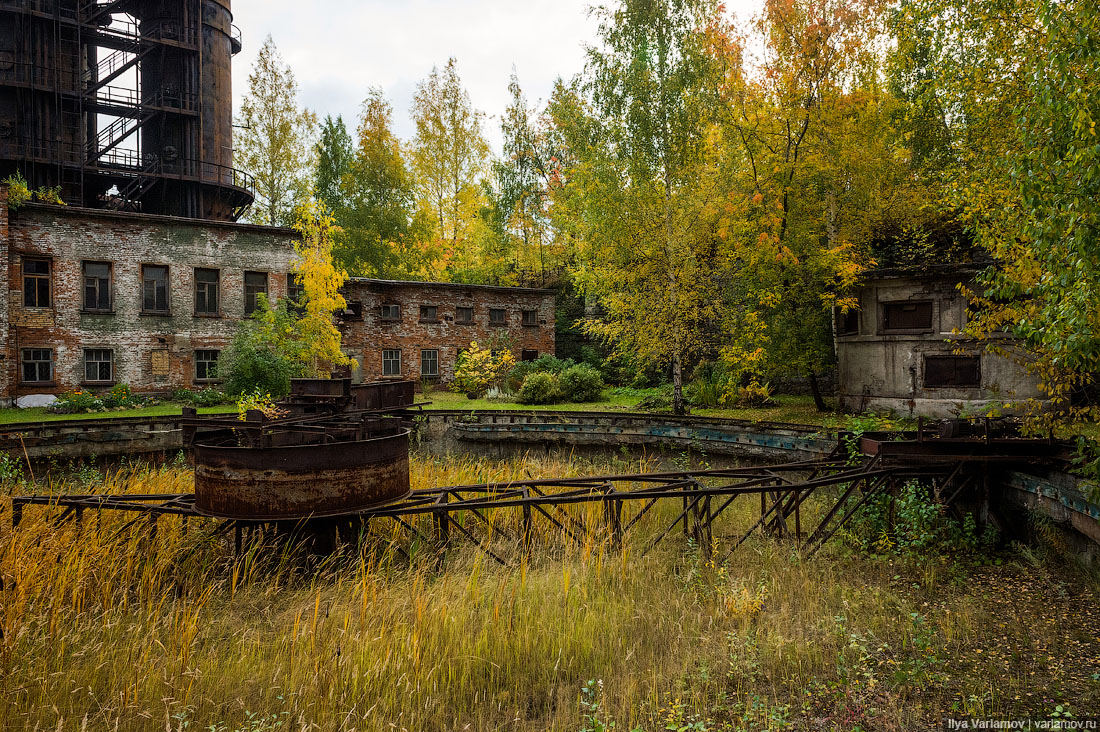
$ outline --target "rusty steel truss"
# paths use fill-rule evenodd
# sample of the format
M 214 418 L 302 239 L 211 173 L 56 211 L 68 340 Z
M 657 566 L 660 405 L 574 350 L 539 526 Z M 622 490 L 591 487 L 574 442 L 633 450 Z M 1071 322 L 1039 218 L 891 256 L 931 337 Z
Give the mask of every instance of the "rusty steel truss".
M 724 549 L 727 557 L 757 531 L 794 540 L 807 555 L 817 552 L 867 501 L 914 477 L 928 482 L 939 496 L 961 475 L 958 466 L 941 465 L 919 470 L 910 466 L 883 466 L 874 458 L 856 463 L 835 456 L 824 459 L 772 466 L 652 473 L 605 475 L 442 487 L 412 491 L 407 497 L 392 504 L 342 516 L 295 521 L 232 519 L 223 522 L 221 532 L 234 533 L 237 550 L 251 534 L 272 530 L 292 534 L 305 527 L 316 545 L 330 549 L 343 540 L 353 542 L 369 527 L 387 521 L 395 522 L 409 538 L 443 547 L 457 540 L 467 540 L 501 563 L 507 561 L 490 546 L 495 540 L 511 540 L 527 552 L 532 546 L 534 521 L 546 521 L 568 541 L 583 543 L 595 537 L 620 547 L 626 534 L 661 503 L 674 505 L 664 512 L 656 534 L 648 539 L 642 552 L 646 553 L 679 529 L 709 556 L 715 548 Z M 82 521 L 86 511 L 122 511 L 136 514 L 134 521 L 147 520 L 154 526 L 162 516 L 202 517 L 193 494 L 172 495 L 102 495 L 26 496 L 13 498 L 13 523 L 17 527 L 27 506 L 42 506 L 61 510 L 55 521 Z M 748 530 L 731 537 L 715 537 L 714 522 L 740 499 L 759 506 L 759 517 Z M 804 527 L 805 503 L 812 495 L 822 496 L 811 524 Z M 581 513 L 568 508 L 600 506 L 597 523 Z M 502 511 L 512 513 L 512 521 L 498 519 Z

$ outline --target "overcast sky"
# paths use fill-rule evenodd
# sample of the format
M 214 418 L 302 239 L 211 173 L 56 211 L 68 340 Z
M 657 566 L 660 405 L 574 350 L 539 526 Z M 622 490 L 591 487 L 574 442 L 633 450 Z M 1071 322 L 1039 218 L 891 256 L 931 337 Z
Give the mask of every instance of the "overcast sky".
M 263 40 L 269 33 L 299 82 L 301 102 L 320 116 L 342 114 L 353 132 L 360 103 L 369 87 L 380 86 L 394 107 L 394 129 L 403 140 L 409 140 L 413 132 L 408 112 L 417 83 L 452 56 L 458 59 L 458 70 L 475 106 L 488 115 L 485 130 L 495 149 L 499 151 L 499 117 L 509 101 L 507 84 L 514 65 L 530 104 L 546 100 L 557 77 L 570 78 L 584 68 L 584 44 L 596 42 L 597 21 L 587 11 L 593 0 L 306 0 L 233 0 L 234 23 L 243 31 L 244 49 L 234 60 L 234 88 L 237 104 L 246 87 L 247 77 Z M 726 3 L 741 19 L 755 13 L 762 0 L 734 0 Z

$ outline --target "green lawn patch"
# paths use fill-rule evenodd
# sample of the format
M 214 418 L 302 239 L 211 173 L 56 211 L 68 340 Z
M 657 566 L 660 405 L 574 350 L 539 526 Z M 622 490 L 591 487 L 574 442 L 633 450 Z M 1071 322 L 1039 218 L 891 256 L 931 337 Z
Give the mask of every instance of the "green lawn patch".
M 0 409 L 0 425 L 33 422 L 65 421 L 87 419 L 176 416 L 182 415 L 182 405 L 175 403 L 164 403 L 154 406 L 118 411 L 77 414 L 53 414 L 44 407 L 28 408 L 24 409 L 16 408 Z M 222 405 L 213 407 L 203 407 L 198 409 L 199 414 L 215 414 L 236 412 L 236 405 Z

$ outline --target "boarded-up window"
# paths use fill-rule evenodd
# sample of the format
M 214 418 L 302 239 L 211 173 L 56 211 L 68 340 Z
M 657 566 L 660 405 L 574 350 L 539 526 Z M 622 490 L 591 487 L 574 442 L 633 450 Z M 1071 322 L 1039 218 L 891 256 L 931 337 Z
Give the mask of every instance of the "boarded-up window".
M 883 303 L 883 332 L 908 332 L 915 331 L 922 332 L 932 330 L 933 307 L 931 301 L 906 301 L 906 302 Z
M 980 356 L 955 356 L 926 356 L 924 364 L 924 388 L 975 388 L 980 386 L 981 380 Z
M 151 367 L 153 376 L 170 376 L 170 366 L 169 353 L 167 349 L 154 349 L 151 353 Z

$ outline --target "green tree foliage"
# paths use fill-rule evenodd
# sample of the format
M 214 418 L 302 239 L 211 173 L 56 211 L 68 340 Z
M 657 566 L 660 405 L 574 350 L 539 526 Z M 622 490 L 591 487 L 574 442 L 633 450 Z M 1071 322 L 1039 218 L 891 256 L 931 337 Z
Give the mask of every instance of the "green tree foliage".
M 717 296 L 714 197 L 716 190 L 707 141 L 710 109 L 706 88 L 710 66 L 699 30 L 716 9 L 704 0 L 626 0 L 613 10 L 602 10 L 602 48 L 590 50 L 585 83 L 571 89 L 559 88 L 550 110 L 574 158 L 566 171 L 567 183 L 558 187 L 554 198 L 560 226 L 576 241 L 574 278 L 584 295 L 598 299 L 607 317 L 585 323 L 589 332 L 612 343 L 620 351 L 671 365 L 675 412 L 683 413 L 683 363 L 703 348 L 705 325 L 714 319 Z
M 334 312 L 347 306 L 339 291 L 347 275 L 334 265 L 332 257 L 333 220 L 322 203 L 310 200 L 302 204 L 296 213 L 295 228 L 301 237 L 296 246 L 297 260 L 293 270 L 302 287 L 300 302 L 290 303 L 284 297 L 272 308 L 264 296 L 260 295 L 257 310 L 240 325 L 226 357 L 226 392 L 237 395 L 256 392 L 281 397 L 289 393 L 290 379 L 298 377 L 329 377 L 334 366 L 354 364 L 341 350 L 341 335 L 333 321 Z
M 944 206 L 960 211 L 979 242 L 997 261 L 972 295 L 975 303 L 966 331 L 988 341 L 993 350 L 1004 352 L 1001 340 L 991 336 L 1007 327 L 1020 336 L 1031 354 L 1010 354 L 1028 360 L 1059 410 L 1053 419 L 1096 419 L 1096 408 L 1071 409 L 1070 396 L 1100 368 L 1100 235 L 1100 141 L 1095 124 L 1100 115 L 1100 9 L 1089 1 L 1010 0 L 973 4 L 952 0 L 907 0 L 893 19 L 898 46 L 894 62 L 899 85 L 934 122 L 943 158 Z
M 256 202 L 247 215 L 251 223 L 289 226 L 293 223 L 295 207 L 309 195 L 313 132 L 317 120 L 312 113 L 298 106 L 298 89 L 293 72 L 283 61 L 270 35 L 262 47 L 248 80 L 248 88 L 242 101 L 234 149 L 235 165 L 252 174 L 256 184 Z
M 733 177 L 720 234 L 732 243 L 724 323 L 733 340 L 723 347 L 723 356 L 734 372 L 765 378 L 779 372 L 809 376 L 819 408 L 825 408 L 816 384 L 816 374 L 830 366 L 834 358 L 830 317 L 835 306 L 845 309 L 858 305 L 846 296 L 862 269 L 871 263 L 870 243 L 886 219 L 913 203 L 902 191 L 909 171 L 898 154 L 905 149 L 889 126 L 890 101 L 882 89 L 875 48 L 880 12 L 873 0 L 810 2 L 803 0 L 768 0 L 754 28 L 764 43 L 761 66 L 745 62 L 745 40 L 718 25 L 712 27 L 713 52 L 721 60 L 725 75 L 717 88 L 724 114 L 723 133 L 735 158 L 726 163 Z
M 392 108 L 379 88 L 370 90 L 361 107 L 355 155 L 346 183 L 349 208 L 340 222 L 346 233 L 335 250 L 338 261 L 352 273 L 361 276 L 379 276 L 403 279 L 421 277 L 425 268 L 423 249 L 417 241 L 417 231 L 426 239 L 425 226 L 421 223 L 418 228 L 412 224 L 413 184 L 403 156 L 400 143 L 392 131 Z
M 315 152 L 316 166 L 313 183 L 314 194 L 334 215 L 339 222 L 343 213 L 348 209 L 347 178 L 351 172 L 355 154 L 351 137 L 348 132 L 342 116 L 334 118 L 328 114 L 321 124 Z
M 473 245 L 482 235 L 478 228 L 483 221 L 478 215 L 484 203 L 483 189 L 479 184 L 488 164 L 489 147 L 482 132 L 483 113 L 475 109 L 458 75 L 456 59 L 451 58 L 443 69 L 434 68 L 428 78 L 418 85 L 411 111 L 416 130 L 411 150 L 411 164 L 414 174 L 419 208 L 430 217 L 433 230 L 429 277 L 447 271 L 453 278 L 461 280 L 474 279 L 478 263 Z

